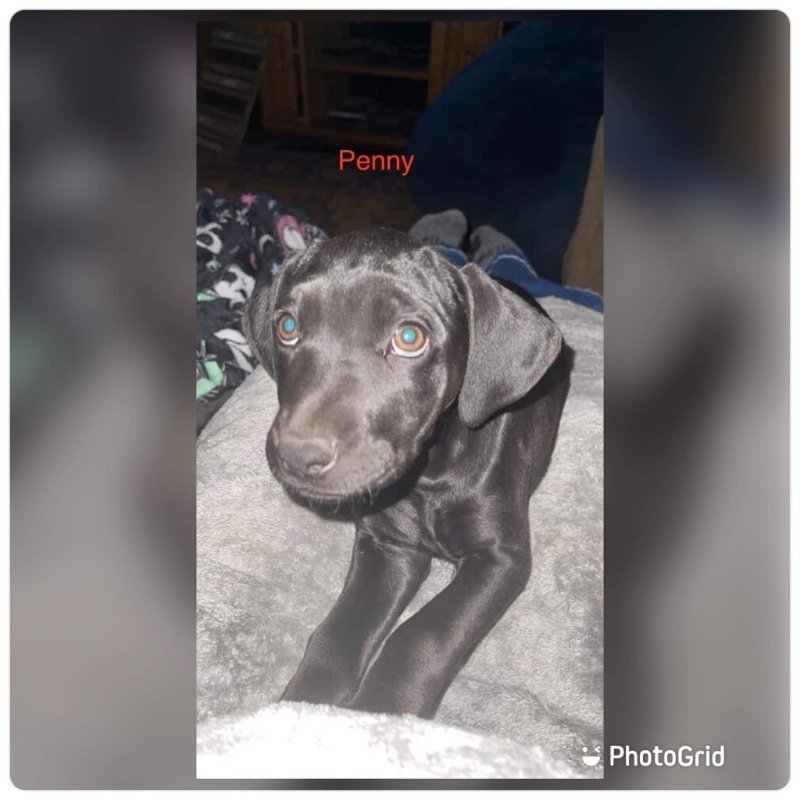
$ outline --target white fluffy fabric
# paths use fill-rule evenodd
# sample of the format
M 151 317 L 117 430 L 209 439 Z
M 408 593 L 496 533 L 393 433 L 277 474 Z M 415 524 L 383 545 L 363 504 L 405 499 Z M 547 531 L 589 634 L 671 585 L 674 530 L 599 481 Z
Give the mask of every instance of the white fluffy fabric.
M 356 776 L 363 779 L 532 779 L 561 779 L 582 777 L 565 765 L 556 763 L 538 747 L 527 747 L 410 716 L 372 714 L 302 703 L 278 703 L 249 716 L 218 719 L 202 724 L 198 741 L 197 777 L 203 779 L 292 779 L 347 779 Z
M 256 370 L 208 424 L 197 446 L 198 602 L 198 670 L 199 768 L 228 777 L 276 777 L 275 763 L 282 777 L 367 777 L 363 761 L 345 759 L 347 748 L 370 747 L 370 777 L 414 777 L 428 770 L 445 770 L 448 777 L 476 777 L 474 770 L 496 770 L 491 777 L 515 777 L 545 770 L 601 778 L 602 767 L 586 767 L 581 757 L 602 744 L 603 362 L 603 316 L 561 299 L 541 301 L 576 352 L 575 367 L 551 466 L 530 504 L 534 572 L 527 588 L 477 649 L 446 694 L 434 723 L 297 704 L 274 704 L 301 659 L 309 634 L 328 612 L 343 585 L 353 539 L 352 525 L 322 519 L 291 501 L 270 474 L 264 456 L 265 437 L 277 408 L 276 388 L 263 369 Z M 446 585 L 453 568 L 439 561 L 405 615 L 412 613 Z

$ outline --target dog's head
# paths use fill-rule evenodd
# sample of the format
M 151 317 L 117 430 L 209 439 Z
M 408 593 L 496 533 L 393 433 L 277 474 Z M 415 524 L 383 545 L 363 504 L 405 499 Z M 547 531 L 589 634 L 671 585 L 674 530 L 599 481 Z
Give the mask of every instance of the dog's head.
M 266 453 L 271 470 L 287 489 L 307 499 L 334 502 L 377 491 L 396 481 L 422 453 L 440 417 L 457 400 L 460 419 L 474 429 L 501 409 L 524 396 L 543 375 L 558 354 L 562 340 L 556 327 L 542 311 L 497 284 L 474 264 L 458 271 L 435 250 L 391 229 L 347 234 L 316 245 L 288 260 L 272 284 L 257 289 L 244 311 L 244 330 L 260 361 L 276 381 L 280 407 L 267 438 Z

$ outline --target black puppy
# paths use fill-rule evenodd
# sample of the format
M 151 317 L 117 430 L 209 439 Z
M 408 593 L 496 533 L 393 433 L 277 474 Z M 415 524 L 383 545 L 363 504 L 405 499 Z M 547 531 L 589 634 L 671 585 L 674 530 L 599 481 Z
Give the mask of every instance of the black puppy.
M 292 496 L 326 507 L 353 501 L 357 535 L 346 585 L 332 610 L 311 636 L 301 663 L 282 699 L 335 704 L 359 709 L 432 716 L 455 675 L 527 583 L 531 568 L 528 503 L 549 462 L 568 386 L 570 357 L 558 330 L 539 305 L 500 286 L 474 264 L 459 271 L 434 250 L 397 231 L 384 229 L 345 235 L 317 245 L 290 259 L 271 284 L 258 287 L 245 311 L 244 325 L 249 341 L 277 385 L 280 409 L 267 436 L 266 453 L 270 469 Z M 428 574 L 432 556 L 458 565 L 454 579 L 439 595 L 385 638 Z

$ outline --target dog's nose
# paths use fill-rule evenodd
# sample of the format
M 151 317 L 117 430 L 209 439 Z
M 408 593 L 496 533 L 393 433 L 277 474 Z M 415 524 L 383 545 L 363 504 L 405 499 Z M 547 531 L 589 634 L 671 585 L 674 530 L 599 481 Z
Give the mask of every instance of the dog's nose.
M 279 454 L 281 459 L 289 470 L 300 476 L 317 475 L 322 474 L 332 467 L 336 458 L 336 442 L 321 438 L 302 438 L 283 434 L 280 438 Z

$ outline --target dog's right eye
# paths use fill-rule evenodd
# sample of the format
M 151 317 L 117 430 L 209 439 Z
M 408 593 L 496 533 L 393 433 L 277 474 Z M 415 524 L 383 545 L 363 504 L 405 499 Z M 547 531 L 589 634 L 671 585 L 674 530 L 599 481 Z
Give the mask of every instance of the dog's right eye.
M 293 346 L 299 341 L 299 330 L 297 321 L 290 313 L 282 313 L 278 319 L 276 324 L 278 336 L 281 343 L 288 346 Z

